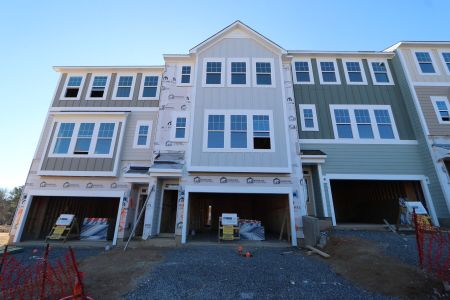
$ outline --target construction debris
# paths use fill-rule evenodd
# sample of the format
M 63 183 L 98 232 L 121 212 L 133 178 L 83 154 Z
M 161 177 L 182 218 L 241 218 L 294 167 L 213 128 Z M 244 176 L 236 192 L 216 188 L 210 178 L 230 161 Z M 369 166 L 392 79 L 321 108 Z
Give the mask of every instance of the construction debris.
M 330 255 L 312 246 L 308 245 L 305 247 L 310 250 L 311 250 L 311 252 L 318 254 L 323 257 L 326 258 L 330 258 Z

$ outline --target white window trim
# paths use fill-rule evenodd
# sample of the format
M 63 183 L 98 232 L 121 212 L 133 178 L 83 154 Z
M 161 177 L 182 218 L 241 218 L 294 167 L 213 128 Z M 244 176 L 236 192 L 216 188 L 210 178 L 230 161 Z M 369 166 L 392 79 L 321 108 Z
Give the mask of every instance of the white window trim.
M 134 138 L 133 145 L 133 149 L 148 149 L 150 148 L 150 144 L 152 133 L 152 126 L 153 122 L 151 121 L 144 120 L 140 120 L 138 121 L 137 121 Z M 139 133 L 140 126 L 147 126 L 149 127 L 147 136 L 146 143 L 145 145 L 138 145 L 138 141 Z
M 105 100 L 109 89 L 110 82 L 110 78 L 111 78 L 110 74 L 100 74 L 92 73 L 89 85 L 86 96 L 86 100 Z M 103 97 L 100 98 L 96 97 L 91 97 L 90 95 L 92 90 L 94 79 L 94 78 L 98 76 L 106 76 L 107 78 L 107 79 L 104 92 Z
M 316 110 L 316 108 L 314 104 L 299 104 L 300 118 L 302 131 L 319 131 L 317 115 Z M 303 114 L 304 109 L 312 109 L 313 113 L 313 117 L 314 127 L 310 128 L 305 126 L 304 112 Z
M 193 79 L 194 73 L 194 68 L 193 64 L 177 64 L 177 76 L 176 78 L 177 86 L 192 86 Z M 182 67 L 184 67 L 187 66 L 191 67 L 190 79 L 189 83 L 181 83 L 182 73 Z
M 142 75 L 139 92 L 138 100 L 159 100 L 160 96 L 160 91 L 161 81 L 161 75 L 158 73 L 143 73 Z M 147 76 L 153 76 L 158 77 L 158 82 L 156 88 L 156 92 L 155 97 L 143 97 L 144 85 L 145 77 Z
M 299 58 L 295 58 L 297 59 L 293 59 L 291 64 L 293 75 L 293 80 L 295 84 L 314 84 L 314 78 L 312 68 L 311 58 L 303 58 L 305 59 Z M 295 66 L 295 62 L 307 62 L 309 71 L 310 81 L 306 82 L 303 82 L 297 81 L 296 70 Z
M 114 89 L 112 97 L 112 100 L 131 100 L 133 99 L 135 83 L 136 83 L 136 74 L 117 73 L 115 83 Z M 130 93 L 129 97 L 116 97 L 117 92 L 118 88 L 118 84 L 121 76 L 131 76 L 133 77 L 132 82 L 132 84 L 130 88 Z
M 225 79 L 226 69 L 225 58 L 204 58 L 203 61 L 203 70 L 202 87 L 224 87 L 225 85 Z M 208 62 L 221 62 L 221 84 L 206 84 L 206 76 L 207 72 L 206 71 L 206 67 Z
M 69 73 L 66 77 L 64 86 L 62 90 L 62 92 L 60 96 L 60 100 L 80 100 L 83 89 L 86 76 L 85 74 Z M 70 77 L 73 77 L 71 76 L 76 77 L 82 77 L 82 79 L 79 87 L 79 91 L 77 97 L 66 97 L 64 96 L 66 92 L 67 87 Z
M 319 58 L 321 59 L 317 59 L 316 64 L 317 62 L 317 67 L 318 71 L 320 84 L 327 85 L 340 85 L 341 83 L 340 74 L 337 62 L 338 61 L 334 58 Z M 336 82 L 324 82 L 323 77 L 323 76 L 320 64 L 322 62 L 332 62 L 334 66 L 336 78 Z
M 436 116 L 438 120 L 439 124 L 450 124 L 450 121 L 443 121 L 440 115 L 436 102 L 438 101 L 442 101 L 446 102 L 447 107 L 450 113 L 450 104 L 448 98 L 444 96 L 430 96 Z
M 49 150 L 48 151 L 48 157 L 75 158 L 112 158 L 114 152 L 118 129 L 120 121 L 116 120 L 106 119 L 75 119 L 58 119 L 54 121 L 52 128 L 54 127 L 54 123 L 58 122 L 57 123 L 56 129 L 53 135 Z M 98 134 L 100 127 L 100 123 L 115 123 L 110 150 L 108 154 L 94 154 L 95 149 L 97 142 Z M 95 123 L 93 134 L 91 138 L 91 142 L 88 154 L 73 154 L 77 139 L 80 126 L 81 123 Z M 53 153 L 61 123 L 73 123 L 75 124 L 70 143 L 67 154 L 61 154 Z
M 428 76 L 433 76 L 440 75 L 440 72 L 438 67 L 435 62 L 435 60 L 433 56 L 433 52 L 429 50 L 421 49 L 413 49 L 412 52 L 418 73 L 421 75 Z M 420 67 L 420 65 L 416 55 L 417 52 L 422 52 L 427 53 L 430 55 L 431 63 L 435 71 L 435 73 L 423 73 Z
M 273 118 L 273 114 L 271 110 L 205 110 L 204 120 L 203 137 L 203 152 L 261 152 L 265 153 L 270 152 L 275 152 L 274 129 Z M 253 149 L 253 115 L 268 115 L 269 117 L 270 140 L 271 144 L 271 149 Z M 224 140 L 224 148 L 207 148 L 208 136 L 208 115 L 225 115 Z M 247 148 L 231 148 L 231 115 L 247 115 Z
M 227 61 L 227 71 L 228 69 L 227 76 L 227 86 L 232 87 L 250 87 L 250 60 L 247 58 L 228 58 Z M 231 81 L 232 75 L 232 71 L 231 64 L 234 62 L 245 62 L 246 64 L 246 84 L 232 84 L 232 79 Z
M 450 53 L 450 49 L 446 49 L 448 50 L 439 50 L 438 53 L 439 51 L 439 56 L 444 68 L 446 74 L 449 75 L 450 75 L 450 71 L 448 67 L 447 68 L 447 64 L 444 59 L 443 54 L 444 53 Z
M 397 129 L 395 120 L 390 105 L 330 105 L 330 112 L 332 120 L 333 131 L 335 140 L 354 141 L 376 141 L 380 142 L 391 141 L 398 141 L 399 137 Z M 359 132 L 357 128 L 357 124 L 354 112 L 355 109 L 365 109 L 369 111 L 371 122 L 372 130 L 374 135 L 374 139 L 367 139 L 359 137 Z M 353 138 L 340 138 L 338 135 L 335 116 L 334 111 L 336 109 L 345 109 L 349 110 L 351 130 L 352 129 Z M 374 111 L 378 109 L 383 109 L 388 111 L 391 122 L 392 129 L 394 134 L 394 139 L 386 139 L 380 138 L 379 131 L 374 112 Z
M 346 78 L 347 85 L 367 85 L 367 79 L 364 66 L 362 59 L 353 58 L 349 58 L 347 59 L 343 59 L 342 62 L 344 70 L 345 80 Z M 362 79 L 362 82 L 354 82 L 350 81 L 348 68 L 347 67 L 347 62 L 358 62 L 360 66 Z
M 252 79 L 253 87 L 272 88 L 276 87 L 275 76 L 275 70 L 274 59 L 272 58 L 252 58 Z M 271 65 L 271 85 L 258 85 L 257 82 L 256 64 L 257 62 L 268 63 L 272 64 Z
M 394 83 L 393 79 L 387 59 L 368 59 L 367 61 L 369 66 L 369 70 L 371 75 L 373 85 L 394 85 Z M 386 67 L 387 77 L 388 75 L 389 82 L 377 82 L 376 80 L 375 73 L 373 69 L 372 64 L 373 62 L 378 63 L 384 63 Z
M 175 112 L 173 115 L 172 119 L 171 138 L 173 141 L 178 142 L 186 142 L 188 141 L 188 137 L 190 125 L 190 121 L 187 112 Z M 186 118 L 185 135 L 185 137 L 183 138 L 176 138 L 176 122 L 177 118 Z

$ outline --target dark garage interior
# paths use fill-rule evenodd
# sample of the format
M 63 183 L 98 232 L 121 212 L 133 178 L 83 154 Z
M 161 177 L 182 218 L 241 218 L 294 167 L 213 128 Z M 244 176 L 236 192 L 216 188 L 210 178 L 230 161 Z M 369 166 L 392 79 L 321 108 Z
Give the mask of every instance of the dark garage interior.
M 398 219 L 399 209 L 399 199 L 400 197 L 415 201 L 421 201 L 425 207 L 424 195 L 419 181 L 402 181 L 380 180 L 331 180 L 331 185 L 336 222 L 339 223 L 383 224 L 383 218 L 392 224 L 396 224 Z
M 74 214 L 80 227 L 83 222 L 84 218 L 108 218 L 109 223 L 107 236 L 108 241 L 113 239 L 118 207 L 120 198 L 81 197 L 58 197 L 37 196 L 33 197 L 30 209 L 28 213 L 22 236 L 21 241 L 32 240 L 43 240 L 49 234 L 59 215 L 65 213 L 70 214 Z

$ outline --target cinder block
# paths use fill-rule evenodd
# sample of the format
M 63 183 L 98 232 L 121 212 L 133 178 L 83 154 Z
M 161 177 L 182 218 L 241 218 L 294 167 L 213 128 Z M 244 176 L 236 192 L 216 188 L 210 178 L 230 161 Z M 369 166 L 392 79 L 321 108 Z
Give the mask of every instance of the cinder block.
M 317 218 L 310 216 L 303 216 L 302 219 L 303 223 L 304 239 L 304 244 L 312 246 L 316 246 L 320 238 L 320 230 L 319 221 Z

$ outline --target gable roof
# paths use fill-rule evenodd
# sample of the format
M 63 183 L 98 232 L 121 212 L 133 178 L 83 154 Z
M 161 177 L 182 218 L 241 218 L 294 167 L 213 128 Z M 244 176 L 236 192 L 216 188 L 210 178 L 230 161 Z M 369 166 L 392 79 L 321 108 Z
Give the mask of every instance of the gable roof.
M 269 39 L 253 29 L 239 20 L 237 20 L 228 26 L 218 32 L 197 45 L 190 49 L 189 53 L 195 53 L 201 48 L 220 39 L 222 37 L 233 30 L 237 28 L 241 29 L 254 36 L 258 39 L 270 45 L 278 50 L 284 54 L 288 52 L 279 45 Z

